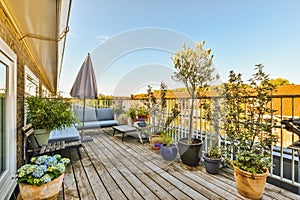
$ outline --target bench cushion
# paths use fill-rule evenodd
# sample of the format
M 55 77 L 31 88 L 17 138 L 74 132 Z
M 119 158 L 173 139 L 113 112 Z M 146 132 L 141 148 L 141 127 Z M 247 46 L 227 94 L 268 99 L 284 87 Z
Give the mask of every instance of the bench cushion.
M 113 109 L 109 108 L 103 108 L 99 109 L 96 109 L 97 116 L 97 120 L 101 121 L 104 120 L 114 120 L 113 111 Z
M 97 121 L 97 117 L 96 114 L 95 109 L 90 108 L 86 108 L 85 111 L 85 115 L 84 120 L 85 122 L 92 121 Z M 75 115 L 79 120 L 79 121 L 83 122 L 83 109 L 79 109 L 81 110 L 76 110 L 74 111 Z
M 48 142 L 50 143 L 52 142 L 63 141 L 67 142 L 81 140 L 81 138 L 77 129 L 73 126 L 69 127 L 67 127 L 63 129 L 59 130 L 57 130 L 57 129 L 50 132 L 50 134 Z

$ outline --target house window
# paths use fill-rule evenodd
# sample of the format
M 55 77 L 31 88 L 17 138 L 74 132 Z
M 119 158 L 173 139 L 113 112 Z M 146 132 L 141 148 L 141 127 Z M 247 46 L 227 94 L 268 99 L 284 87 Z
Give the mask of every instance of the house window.
M 25 94 L 28 95 L 33 96 L 37 96 L 38 94 L 39 88 L 39 84 L 38 79 L 31 71 L 26 65 L 25 68 Z
M 5 199 L 9 199 L 16 185 L 16 181 L 13 181 L 16 171 L 16 162 L 17 158 L 16 149 L 17 144 L 16 140 L 17 136 L 16 117 L 17 116 L 16 109 L 16 92 L 17 84 L 16 80 L 17 76 L 17 59 L 16 55 L 4 41 L 0 37 L 0 172 L 0 190 L 1 198 Z

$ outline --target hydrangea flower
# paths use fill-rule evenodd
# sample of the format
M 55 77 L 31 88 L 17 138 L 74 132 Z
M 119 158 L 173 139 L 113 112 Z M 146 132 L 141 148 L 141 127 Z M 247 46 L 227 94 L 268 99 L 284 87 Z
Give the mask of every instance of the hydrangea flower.
M 32 162 L 30 164 L 26 164 L 22 166 L 17 170 L 17 174 L 16 178 L 18 183 L 26 183 L 35 185 L 39 186 L 48 182 L 49 182 L 58 177 L 63 173 L 65 172 L 66 166 L 70 163 L 70 159 L 68 158 L 62 158 L 61 155 L 57 154 L 53 156 L 44 155 L 36 157 L 31 158 L 30 162 Z
M 51 181 L 51 178 L 49 174 L 45 174 L 41 179 L 42 184 L 43 183 L 46 183 Z
M 57 164 L 57 160 L 56 157 L 49 157 L 45 160 L 44 164 L 48 166 L 55 166 Z
M 36 167 L 32 174 L 34 177 L 38 178 L 43 176 L 47 169 L 48 168 L 44 165 L 40 165 Z
M 65 165 L 63 163 L 59 163 L 55 166 L 55 170 L 60 172 L 61 173 L 65 172 Z

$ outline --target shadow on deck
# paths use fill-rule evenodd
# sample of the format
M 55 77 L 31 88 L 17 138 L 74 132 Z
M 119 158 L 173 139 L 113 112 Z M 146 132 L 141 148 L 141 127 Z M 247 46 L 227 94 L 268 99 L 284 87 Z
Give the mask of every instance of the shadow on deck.
M 143 144 L 138 142 L 138 138 L 130 137 L 125 137 L 123 144 L 121 140 L 121 135 L 112 136 L 112 129 L 103 129 L 85 130 L 85 135 L 89 135 L 93 137 L 93 141 L 86 143 L 80 149 L 82 160 L 79 159 L 79 155 L 75 148 L 70 150 L 61 152 L 63 156 L 71 158 L 71 164 L 67 169 L 63 185 L 63 189 L 60 193 L 58 199 L 134 199 L 202 199 L 245 199 L 236 191 L 234 178 L 230 170 L 221 170 L 220 175 L 209 175 L 202 164 L 196 167 L 187 167 L 181 163 L 179 157 L 173 162 L 163 160 L 161 156 L 153 151 L 147 141 Z M 267 183 L 263 199 L 300 199 L 297 195 Z

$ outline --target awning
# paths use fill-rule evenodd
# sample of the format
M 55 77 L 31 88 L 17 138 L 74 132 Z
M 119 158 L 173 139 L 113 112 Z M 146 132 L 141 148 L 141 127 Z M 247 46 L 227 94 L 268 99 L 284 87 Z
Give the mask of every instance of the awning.
M 68 31 L 68 26 L 71 4 L 71 0 L 2 0 L 1 3 L 6 13 L 17 31 L 19 41 L 23 41 L 28 49 L 33 59 L 39 68 L 41 75 L 46 87 L 52 92 L 57 92 L 58 85 L 61 72 L 62 63 L 66 39 L 66 34 Z

